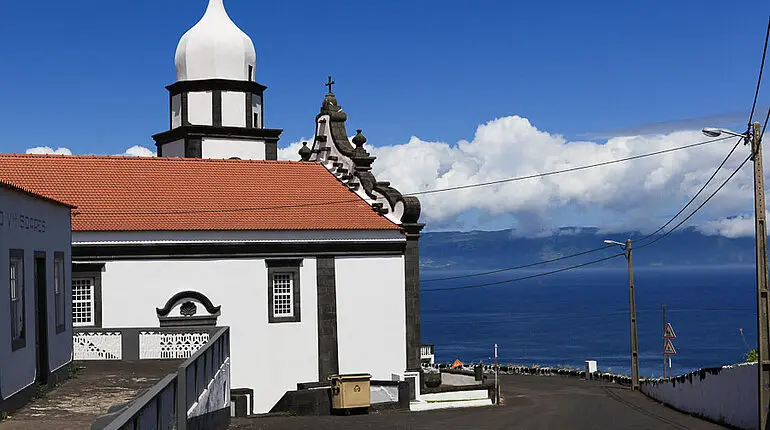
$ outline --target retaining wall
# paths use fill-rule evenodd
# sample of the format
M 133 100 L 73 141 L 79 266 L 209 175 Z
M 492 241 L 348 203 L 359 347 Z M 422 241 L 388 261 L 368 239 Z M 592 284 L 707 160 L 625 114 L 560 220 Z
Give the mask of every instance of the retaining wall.
M 703 369 L 678 377 L 667 379 L 648 379 L 643 381 L 640 387 L 642 392 L 652 398 L 682 411 L 697 415 L 719 423 L 724 423 L 741 429 L 756 429 L 758 420 L 757 411 L 757 364 L 754 363 Z

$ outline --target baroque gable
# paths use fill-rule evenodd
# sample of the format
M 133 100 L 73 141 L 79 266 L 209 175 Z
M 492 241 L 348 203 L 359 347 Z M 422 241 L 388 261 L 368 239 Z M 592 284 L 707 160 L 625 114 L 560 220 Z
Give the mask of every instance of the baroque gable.
M 324 166 L 351 190 L 370 205 L 374 211 L 403 227 L 408 232 L 418 233 L 424 225 L 418 223 L 421 211 L 420 201 L 415 196 L 405 196 L 387 182 L 378 180 L 372 172 L 372 165 L 376 158 L 363 147 L 367 141 L 360 128 L 350 142 L 345 124 L 347 116 L 338 103 L 336 96 L 330 90 L 325 96 L 319 113 L 316 117 L 316 129 L 312 147 L 308 148 L 304 143 L 299 153 L 303 161 L 314 161 Z

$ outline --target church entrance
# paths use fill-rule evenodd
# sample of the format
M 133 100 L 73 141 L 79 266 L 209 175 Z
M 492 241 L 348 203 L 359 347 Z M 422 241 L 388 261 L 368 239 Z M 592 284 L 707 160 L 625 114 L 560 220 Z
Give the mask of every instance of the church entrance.
M 36 382 L 44 385 L 48 383 L 49 366 L 48 355 L 48 336 L 47 329 L 48 321 L 47 291 L 46 254 L 43 252 L 35 252 L 34 261 L 35 305 L 35 325 L 36 331 L 35 335 L 36 343 L 37 373 Z

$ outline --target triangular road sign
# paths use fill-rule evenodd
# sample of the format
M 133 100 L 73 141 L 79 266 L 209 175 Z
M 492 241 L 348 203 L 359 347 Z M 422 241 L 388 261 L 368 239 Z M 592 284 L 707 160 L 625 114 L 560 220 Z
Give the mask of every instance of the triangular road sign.
M 668 339 L 672 339 L 677 337 L 675 333 L 671 324 L 672 323 L 667 323 L 665 328 L 663 337 Z
M 664 351 L 664 355 L 675 355 L 676 351 L 672 342 L 670 338 L 667 338 L 665 342 Z

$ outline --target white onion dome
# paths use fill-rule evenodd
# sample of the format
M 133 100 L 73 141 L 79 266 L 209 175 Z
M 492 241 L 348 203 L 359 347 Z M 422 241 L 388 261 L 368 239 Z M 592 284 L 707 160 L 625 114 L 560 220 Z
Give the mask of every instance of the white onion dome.
M 177 76 L 177 81 L 212 79 L 227 79 L 245 81 L 254 80 L 254 75 L 256 68 L 256 52 L 251 38 L 235 25 L 228 15 L 224 7 L 223 0 L 209 0 L 208 7 L 200 21 L 183 35 L 178 45 L 175 57 Z M 249 66 L 251 66 L 253 76 L 249 76 Z

